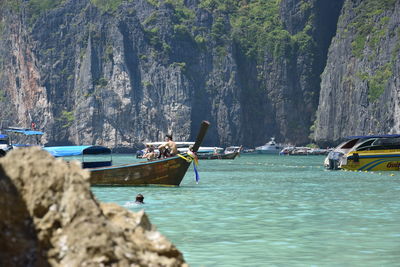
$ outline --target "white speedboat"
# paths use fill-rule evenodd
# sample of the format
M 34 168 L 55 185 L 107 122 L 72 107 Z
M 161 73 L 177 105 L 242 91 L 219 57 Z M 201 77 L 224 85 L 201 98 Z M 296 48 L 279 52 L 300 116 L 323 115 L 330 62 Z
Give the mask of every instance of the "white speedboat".
M 265 145 L 257 147 L 255 149 L 258 153 L 263 154 L 279 154 L 279 153 L 283 148 L 284 147 L 280 144 L 277 144 L 274 137 L 272 137 L 270 141 L 265 144 Z
M 347 141 L 343 142 L 329 152 L 324 161 L 324 164 L 325 168 L 330 169 L 336 170 L 339 169 L 340 162 L 344 155 L 351 151 L 355 147 L 357 146 L 361 143 L 359 142 L 363 142 L 367 139 L 368 140 L 370 139 L 363 136 L 356 136 L 354 137 L 348 137 Z M 372 142 L 376 139 L 373 137 L 371 137 L 372 140 L 368 142 Z
M 228 146 L 230 147 L 226 147 L 225 151 L 224 149 L 224 154 L 228 154 L 236 152 L 241 152 L 242 148 L 242 146 Z

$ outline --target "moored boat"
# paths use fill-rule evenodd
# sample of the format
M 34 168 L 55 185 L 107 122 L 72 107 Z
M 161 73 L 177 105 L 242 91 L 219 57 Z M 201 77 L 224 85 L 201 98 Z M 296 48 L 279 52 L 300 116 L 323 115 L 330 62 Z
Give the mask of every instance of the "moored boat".
M 270 141 L 265 144 L 265 145 L 257 147 L 255 149 L 258 153 L 263 154 L 279 154 L 279 153 L 283 148 L 283 146 L 275 142 L 275 138 L 273 136 Z
M 142 158 L 142 157 L 145 153 L 147 147 L 153 147 L 156 155 L 157 157 L 159 153 L 158 148 L 160 145 L 164 145 L 167 143 L 165 142 L 146 142 L 145 144 L 146 148 L 141 150 L 137 151 L 136 156 L 138 158 Z M 194 145 L 196 143 L 194 142 L 187 142 L 177 141 L 175 143 L 180 154 L 181 153 L 186 153 L 189 151 L 189 147 Z M 221 153 L 224 149 L 220 147 L 206 147 L 200 146 L 197 152 L 198 154 L 207 153 L 212 153 L 216 152 L 217 153 Z
M 12 149 L 12 147 L 10 141 L 9 136 L 4 134 L 0 134 L 0 157 L 5 156 L 8 151 Z
M 400 170 L 400 135 L 372 135 L 368 136 L 357 136 L 349 137 L 350 140 L 340 145 L 330 153 L 325 161 L 325 165 L 332 169 L 339 169 L 363 171 L 396 171 Z
M 41 146 L 40 142 L 40 138 L 44 133 L 42 132 L 20 127 L 9 127 L 1 130 L 7 132 L 7 134 L 0 134 L 0 157 L 5 156 L 7 152 L 15 148 L 27 147 L 34 146 Z M 34 138 L 34 140 L 31 139 Z
M 18 127 L 9 127 L 4 130 L 10 135 L 10 144 L 11 142 L 13 148 L 18 148 L 36 146 L 42 146 L 40 139 L 43 134 L 44 136 L 44 133 L 40 131 L 34 130 L 28 128 Z
M 289 146 L 282 149 L 279 154 L 282 155 L 327 155 L 329 151 L 328 150 L 328 149 L 315 148 L 305 147 L 299 147 Z
M 197 155 L 198 159 L 205 159 L 209 160 L 214 159 L 235 159 L 239 152 L 230 152 L 230 153 L 212 154 L 205 154 L 200 153 Z
M 110 166 L 112 165 L 112 156 L 111 149 L 103 146 L 93 146 L 61 146 L 43 147 L 42 149 L 48 152 L 55 157 L 62 157 L 67 160 L 70 159 L 75 156 L 81 156 L 80 160 L 83 168 L 90 168 Z
M 230 146 L 226 148 L 223 153 L 220 153 L 220 150 L 216 150 L 215 148 L 213 153 L 207 152 L 209 153 L 198 153 L 197 155 L 198 159 L 208 159 L 206 160 L 215 159 L 234 159 L 239 155 L 241 150 L 242 150 L 242 146 Z
M 400 171 L 400 135 L 385 135 L 362 143 L 343 156 L 340 162 L 339 168 L 348 170 L 367 171 Z
M 243 147 L 241 146 L 229 146 L 225 148 L 224 153 L 225 154 L 227 154 L 235 152 L 239 152 L 239 153 L 241 152 Z
M 256 154 L 257 152 L 255 149 L 251 148 L 242 148 L 241 152 L 242 156 L 243 154 L 247 155 Z

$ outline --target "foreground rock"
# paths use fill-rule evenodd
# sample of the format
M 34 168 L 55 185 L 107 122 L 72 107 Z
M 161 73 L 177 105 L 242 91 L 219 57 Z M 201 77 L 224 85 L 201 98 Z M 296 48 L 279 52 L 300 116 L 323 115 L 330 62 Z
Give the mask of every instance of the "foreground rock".
M 115 204 L 98 203 L 91 192 L 88 180 L 89 174 L 81 169 L 78 163 L 67 164 L 61 160 L 56 160 L 46 152 L 35 148 L 14 150 L 0 160 L 0 266 L 159 266 L 186 266 L 182 254 L 163 236 L 154 229 L 144 212 L 133 213 Z

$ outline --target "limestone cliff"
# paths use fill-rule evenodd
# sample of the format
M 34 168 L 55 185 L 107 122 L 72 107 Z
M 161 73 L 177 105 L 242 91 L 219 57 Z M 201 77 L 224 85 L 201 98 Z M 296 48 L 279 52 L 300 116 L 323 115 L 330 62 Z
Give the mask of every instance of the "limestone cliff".
M 400 83 L 399 78 L 400 72 L 400 2 L 393 0 L 382 1 L 372 0 L 359 1 L 355 0 L 347 0 L 343 8 L 338 24 L 337 34 L 333 40 L 330 48 L 326 67 L 322 75 L 321 91 L 315 126 L 315 139 L 321 143 L 331 143 L 339 140 L 346 136 L 356 135 L 400 133 L 400 90 Z
M 56 160 L 45 151 L 35 148 L 14 150 L 0 160 L 0 266 L 183 266 L 188 266 L 184 261 L 182 254 L 162 235 L 152 226 L 145 212 L 133 213 L 115 204 L 98 203 L 91 192 L 87 172 L 81 169 L 80 164 L 76 163 L 68 164 L 60 159 Z
M 327 50 L 336 30 L 336 23 L 344 0 L 330 1 L 317 0 L 247 1 L 219 0 L 200 1 L 196 0 L 137 0 L 133 1 L 111 0 L 24 1 L 18 0 L 1 1 L 0 55 L 1 59 L 0 107 L 8 112 L 0 114 L 0 119 L 14 125 L 27 126 L 32 120 L 47 133 L 46 140 L 51 144 L 100 144 L 114 147 L 135 145 L 147 140 L 159 140 L 166 132 L 173 132 L 175 140 L 193 140 L 201 120 L 208 119 L 213 126 L 204 143 L 215 145 L 241 144 L 251 146 L 263 144 L 273 135 L 281 142 L 304 143 L 309 142 L 310 126 L 315 120 L 320 88 L 320 76 L 325 66 Z

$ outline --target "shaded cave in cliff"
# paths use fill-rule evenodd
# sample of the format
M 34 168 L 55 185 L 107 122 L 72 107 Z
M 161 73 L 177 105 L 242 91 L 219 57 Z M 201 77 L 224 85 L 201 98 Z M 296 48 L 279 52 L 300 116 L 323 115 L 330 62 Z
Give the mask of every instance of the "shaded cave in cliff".
M 315 25 L 314 38 L 318 44 L 320 57 L 319 73 L 322 73 L 326 65 L 328 52 L 332 39 L 336 34 L 338 20 L 345 0 L 325 1 L 327 0 L 317 0 L 315 3 Z

